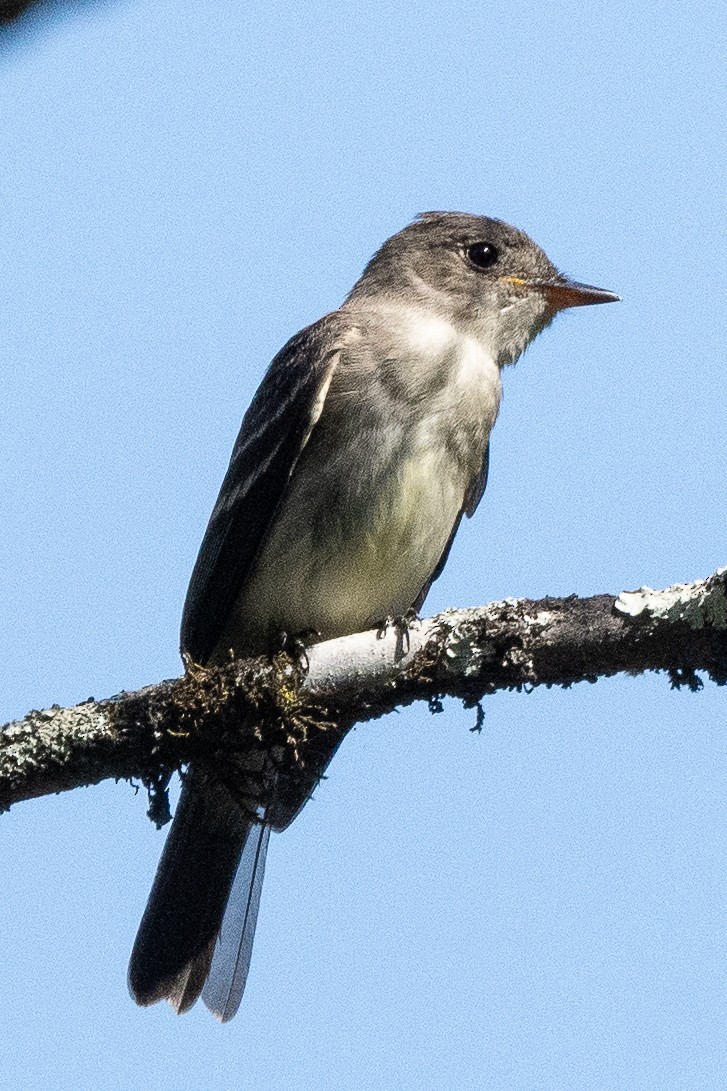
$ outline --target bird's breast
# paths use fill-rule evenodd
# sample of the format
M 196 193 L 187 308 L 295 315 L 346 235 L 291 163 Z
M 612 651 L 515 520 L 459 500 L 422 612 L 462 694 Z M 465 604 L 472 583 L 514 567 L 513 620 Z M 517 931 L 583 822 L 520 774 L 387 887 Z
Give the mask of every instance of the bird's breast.
M 416 600 L 438 564 L 463 507 L 465 495 L 479 471 L 500 400 L 499 371 L 483 347 L 439 323 L 431 323 L 426 330 L 415 328 L 411 340 L 389 348 L 377 362 L 358 354 L 338 365 L 320 418 L 292 476 L 278 514 L 231 616 L 221 647 L 249 651 L 274 646 L 280 633 L 297 634 L 314 631 L 326 639 L 369 628 L 388 616 L 403 615 Z

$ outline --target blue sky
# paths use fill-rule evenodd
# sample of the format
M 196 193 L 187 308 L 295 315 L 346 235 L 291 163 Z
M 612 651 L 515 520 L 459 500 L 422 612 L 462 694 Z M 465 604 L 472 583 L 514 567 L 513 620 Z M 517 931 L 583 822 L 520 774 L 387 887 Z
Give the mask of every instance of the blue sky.
M 505 376 L 505 402 L 493 437 L 490 485 L 477 517 L 464 527 L 426 612 L 510 596 L 602 592 L 699 578 L 725 563 L 724 512 L 726 26 L 722 4 L 617 3 L 359 5 L 118 0 L 39 22 L 36 33 L 5 35 L 0 54 L 0 167 L 2 552 L 0 720 L 177 675 L 177 630 L 186 584 L 244 410 L 271 356 L 295 330 L 337 306 L 378 244 L 424 209 L 456 209 L 500 216 L 527 230 L 565 272 L 622 294 L 622 304 L 565 314 Z M 484 733 L 472 735 L 473 714 L 450 702 L 438 717 L 419 707 L 352 732 L 316 796 L 292 828 L 272 841 L 251 978 L 239 1017 L 222 1029 L 201 1008 L 178 1020 L 167 1007 L 137 1010 L 125 991 L 126 962 L 162 844 L 132 786 L 112 783 L 18 806 L 1 820 L 0 1029 L 7 1086 L 123 1089 L 150 1086 L 280 1089 L 590 1091 L 645 1087 L 717 1091 L 727 1084 L 727 856 L 725 694 L 672 692 L 663 676 L 488 699 Z

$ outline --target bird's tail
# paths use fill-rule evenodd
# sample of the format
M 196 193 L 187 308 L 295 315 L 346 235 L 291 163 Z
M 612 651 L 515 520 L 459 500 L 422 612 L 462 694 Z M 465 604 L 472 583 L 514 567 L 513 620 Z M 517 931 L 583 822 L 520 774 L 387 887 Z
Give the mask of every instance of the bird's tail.
M 250 820 L 221 783 L 193 773 L 185 784 L 134 945 L 129 966 L 129 988 L 134 999 L 144 1006 L 166 998 L 180 1015 L 191 1008 L 200 995 L 213 1013 L 224 1022 L 231 1019 L 239 1007 L 248 973 L 262 885 L 270 827 L 265 822 Z

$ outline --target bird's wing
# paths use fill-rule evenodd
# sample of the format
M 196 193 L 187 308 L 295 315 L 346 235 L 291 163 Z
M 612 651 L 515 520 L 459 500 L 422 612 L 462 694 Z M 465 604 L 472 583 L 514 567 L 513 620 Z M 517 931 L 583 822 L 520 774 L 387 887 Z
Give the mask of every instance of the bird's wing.
M 481 500 L 486 488 L 489 471 L 490 452 L 489 439 L 484 452 L 481 468 L 479 473 L 471 482 L 468 490 L 465 496 L 463 511 L 469 519 L 473 516 Z
M 413 609 L 418 613 L 425 600 L 432 585 L 440 576 L 446 564 L 453 543 L 460 525 L 463 515 L 472 517 L 484 493 L 487 483 L 489 468 L 489 442 L 486 446 L 480 471 L 472 481 L 465 495 L 463 506 L 455 521 L 449 538 L 437 565 L 428 581 L 424 585 L 413 605 Z
M 211 516 L 189 586 L 182 619 L 181 646 L 197 663 L 205 663 L 218 643 L 230 613 L 282 501 L 292 473 L 320 415 L 341 350 L 341 323 L 335 312 L 296 334 L 274 358 L 243 420 L 222 487 Z

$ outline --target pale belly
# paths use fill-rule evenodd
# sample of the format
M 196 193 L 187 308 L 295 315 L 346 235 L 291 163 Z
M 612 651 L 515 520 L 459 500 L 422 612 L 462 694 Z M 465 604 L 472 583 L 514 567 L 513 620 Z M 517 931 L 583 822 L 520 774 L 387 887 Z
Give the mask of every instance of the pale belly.
M 423 451 L 411 457 L 387 479 L 385 487 L 367 491 L 364 483 L 353 494 L 328 488 L 322 474 L 313 481 L 294 481 L 291 494 L 238 600 L 214 658 L 224 657 L 230 649 L 251 652 L 279 646 L 281 634 L 292 636 L 317 633 L 325 640 L 370 628 L 390 616 L 402 616 L 412 607 L 440 560 L 463 504 L 462 474 L 456 474 L 431 453 Z
M 381 324 L 376 325 L 378 355 L 375 365 L 368 354 L 366 331 L 348 347 L 345 361 L 336 369 L 321 417 L 295 469 L 279 511 L 252 569 L 247 573 L 213 658 L 225 658 L 231 649 L 242 655 L 278 649 L 282 633 L 290 637 L 316 633 L 326 640 L 370 628 L 389 617 L 404 615 L 415 603 L 437 567 L 462 510 L 466 492 L 479 473 L 500 400 L 500 372 L 483 345 L 426 313 L 395 309 L 389 324 L 396 333 L 390 350 L 381 345 Z M 401 352 L 401 338 L 410 340 L 408 352 Z

